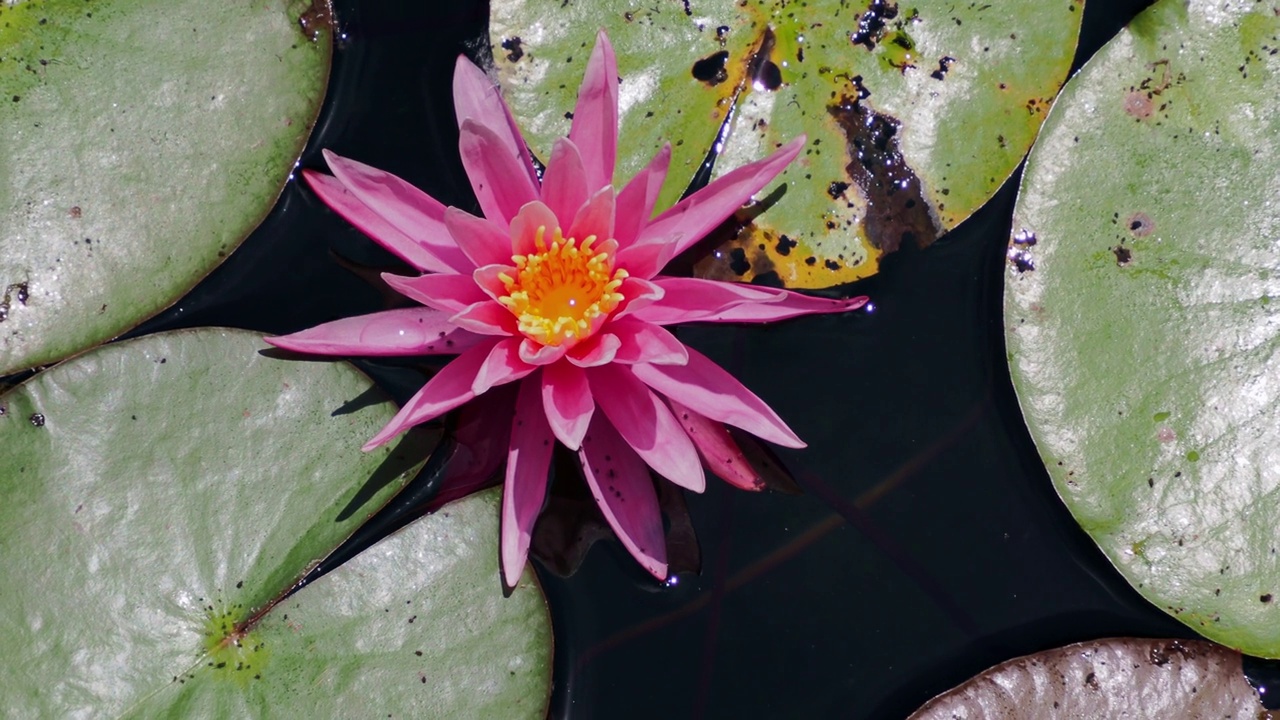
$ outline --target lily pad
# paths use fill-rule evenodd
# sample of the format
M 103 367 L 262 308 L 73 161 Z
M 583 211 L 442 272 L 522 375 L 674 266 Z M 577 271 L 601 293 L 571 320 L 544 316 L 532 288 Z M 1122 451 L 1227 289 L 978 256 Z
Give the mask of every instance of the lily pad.
M 0 528 L 0 564 L 6 571 L 0 590 L 0 638 L 21 652 L 0 677 L 6 710 L 19 716 L 350 717 L 392 712 L 400 716 L 542 716 L 549 684 L 550 634 L 544 599 L 529 576 L 509 599 L 502 597 L 497 568 L 497 495 L 457 502 L 282 600 L 302 575 L 388 500 L 420 466 L 428 436 L 411 433 L 396 449 L 365 454 L 358 449 L 395 411 L 351 365 L 267 358 L 259 335 L 240 331 L 206 329 L 155 335 L 98 349 L 53 368 L 0 396 Z
M 1029 428 L 1064 503 L 1125 577 L 1150 601 L 1207 637 L 1250 654 L 1280 658 L 1280 385 L 1280 302 L 1280 172 L 1280 18 L 1273 3 L 1161 0 L 1133 21 L 1068 83 L 1028 161 L 1014 217 L 1006 291 L 1005 323 L 1012 374 Z
M 954 720 L 972 718 L 991 720 L 1026 720 L 1060 718 L 1208 719 L 1233 718 L 1271 718 L 1243 674 L 1240 654 L 1204 641 L 1121 638 L 1071 645 L 1012 660 L 992 668 L 932 700 L 911 716 L 909 720 Z
M 999 3 L 846 1 L 727 0 L 651 3 L 622 0 L 570 4 L 556 0 L 492 0 L 489 29 L 500 83 L 535 151 L 548 152 L 554 138 L 565 134 L 583 66 L 598 27 L 607 29 L 619 57 L 621 119 L 619 179 L 632 176 L 668 140 L 674 145 L 670 176 L 658 204 L 665 208 L 681 195 L 713 147 L 720 148 L 714 171 L 721 174 L 764 155 L 803 132 L 811 139 L 804 154 L 759 201 L 716 238 L 695 271 L 705 277 L 779 283 L 794 288 L 827 288 L 876 273 L 881 257 L 904 244 L 927 246 L 986 202 L 1024 157 L 1071 64 L 1083 10 L 1083 0 L 1021 0 Z
M 141 0 L 11 0 L 0 3 L 0 276 L 0 375 L 52 362 L 116 336 L 173 303 L 236 248 L 273 206 L 310 132 L 324 94 L 332 50 L 326 1 L 168 0 L 162 6 Z

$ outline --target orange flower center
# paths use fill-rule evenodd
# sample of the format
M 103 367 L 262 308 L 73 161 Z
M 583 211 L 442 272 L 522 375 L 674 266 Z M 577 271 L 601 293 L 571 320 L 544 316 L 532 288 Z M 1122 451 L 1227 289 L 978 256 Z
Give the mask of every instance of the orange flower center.
M 574 238 L 564 239 L 559 228 L 554 229 L 550 246 L 545 242 L 546 226 L 538 228 L 535 238 L 537 252 L 513 257 L 515 276 L 505 272 L 498 276 L 504 285 L 507 294 L 497 299 L 518 318 L 519 330 L 526 336 L 544 345 L 558 346 L 567 342 L 576 343 L 594 334 L 623 299 L 618 290 L 628 274 L 623 268 L 615 270 L 610 252 L 611 242 L 603 249 L 596 247 L 596 235 L 588 236 L 579 245 Z

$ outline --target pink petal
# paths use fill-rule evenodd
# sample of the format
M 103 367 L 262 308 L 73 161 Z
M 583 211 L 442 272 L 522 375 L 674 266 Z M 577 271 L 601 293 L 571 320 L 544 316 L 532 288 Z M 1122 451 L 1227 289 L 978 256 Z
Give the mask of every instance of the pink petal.
M 493 130 L 471 119 L 461 122 L 459 145 L 462 160 L 483 215 L 503 232 L 508 231 L 511 219 L 515 217 L 524 204 L 538 199 L 537 184 L 521 169 L 519 156 L 512 154 Z
M 634 317 L 659 325 L 700 321 L 714 317 L 730 309 L 745 303 L 757 303 L 774 302 L 782 299 L 775 290 L 742 284 L 694 278 L 683 278 L 658 276 L 651 281 L 664 292 L 660 301 L 630 312 Z
M 611 333 L 598 333 L 574 347 L 567 358 L 570 363 L 582 368 L 601 366 L 613 361 L 621 345 L 620 339 Z
M 457 272 L 460 270 L 438 258 L 433 249 L 412 239 L 357 199 L 337 178 L 309 170 L 303 170 L 303 177 L 319 198 L 329 207 L 370 238 L 417 269 L 434 272 Z
M 659 579 L 665 579 L 667 571 L 665 542 L 662 518 L 652 480 L 646 466 L 606 419 L 597 414 L 592 421 L 579 453 L 584 476 L 596 503 L 626 549 L 646 570 Z
M 454 432 L 454 449 L 448 460 L 437 493 L 426 506 L 426 512 L 433 512 L 447 503 L 496 484 L 495 474 L 505 460 L 510 430 L 508 418 L 512 418 L 518 383 L 499 387 L 467 403 L 460 408 Z
M 644 461 L 659 474 L 676 484 L 696 492 L 702 492 L 705 487 L 705 476 L 695 448 L 689 438 L 665 404 L 626 368 L 619 365 L 605 365 L 590 369 L 587 374 L 593 395 L 600 408 L 613 426 Z
M 869 298 L 865 295 L 846 299 L 832 299 L 808 296 L 788 290 L 774 289 L 779 295 L 772 301 L 744 303 L 710 315 L 700 318 L 700 322 L 723 322 L 756 323 L 771 322 L 805 315 L 846 312 L 858 309 L 865 305 Z
M 430 420 L 465 403 L 475 397 L 472 386 L 476 374 L 496 343 L 481 343 L 467 350 L 443 368 L 424 385 L 379 432 L 362 447 L 365 452 L 383 445 L 408 428 Z
M 578 92 L 569 138 L 581 151 L 589 193 L 612 183 L 617 150 L 618 130 L 618 75 L 615 55 L 606 34 L 601 30 L 598 34 L 596 44 L 588 61 L 583 81 Z
M 493 387 L 515 381 L 532 373 L 537 368 L 521 361 L 518 350 L 521 340 L 514 338 L 498 341 L 477 371 L 473 381 L 471 390 L 476 395 L 481 395 Z
M 508 154 L 518 158 L 524 174 L 536 185 L 537 177 L 527 146 L 508 107 L 502 98 L 499 89 L 483 71 L 463 55 L 456 60 L 453 84 L 455 113 L 459 128 L 469 118 L 492 129 L 501 141 Z
M 517 320 L 507 308 L 487 298 L 470 306 L 450 317 L 450 322 L 460 327 L 482 335 L 514 336 L 519 333 Z
M 671 247 L 672 258 L 682 252 L 704 237 L 777 176 L 796 158 L 806 141 L 805 135 L 801 135 L 766 158 L 738 168 L 718 178 L 661 214 L 641 230 L 632 249 L 649 244 L 657 244 Z M 641 277 L 652 277 L 641 273 Z
M 571 363 L 562 362 L 545 366 L 542 373 L 542 398 L 546 416 L 557 439 L 571 450 L 578 450 L 589 425 L 595 406 L 585 372 Z
M 614 189 L 610 186 L 606 186 L 595 193 L 578 211 L 565 237 L 576 238 L 580 245 L 588 236 L 595 236 L 597 243 L 612 239 L 614 223 Z
M 622 343 L 613 361 L 624 364 L 634 364 L 639 363 L 684 365 L 689 360 L 686 348 L 672 333 L 657 325 L 630 317 L 625 317 L 613 320 L 608 326 L 608 332 L 616 336 Z
M 665 291 L 659 286 L 648 280 L 632 276 L 625 279 L 620 287 L 619 292 L 624 298 L 615 311 L 613 317 L 617 318 L 629 315 L 637 311 L 641 308 L 647 307 L 659 301 L 664 297 Z
M 293 334 L 264 338 L 270 345 L 296 352 L 325 355 L 398 356 L 448 354 L 459 353 L 482 341 L 483 337 L 456 327 L 448 321 L 448 315 L 424 306 L 379 312 L 332 321 Z
M 510 264 L 512 255 L 511 250 L 512 243 L 507 231 L 502 230 L 485 218 L 478 218 L 458 208 L 448 207 L 445 214 L 445 224 L 455 243 L 476 267 L 499 263 Z
M 618 257 L 618 266 L 624 268 L 634 277 L 648 279 L 653 277 L 666 266 L 675 255 L 675 245 L 671 243 L 652 242 L 644 244 L 634 242 L 620 250 Z
M 738 427 L 761 438 L 785 447 L 800 448 L 806 446 L 765 403 L 724 370 L 697 351 L 689 348 L 689 362 L 684 366 L 639 364 L 631 367 L 632 373 L 645 384 L 669 398 L 678 398 L 680 403 L 712 419 Z
M 470 274 L 430 274 L 408 277 L 383 272 L 382 279 L 397 292 L 426 306 L 451 313 L 456 313 L 478 302 L 490 301 L 489 297 L 479 288 Z
M 510 233 L 513 255 L 527 255 L 537 252 L 536 239 L 538 230 L 545 227 L 544 242 L 549 246 L 552 242 L 555 230 L 560 227 L 560 222 L 550 208 L 540 200 L 525 204 L 511 223 Z
M 665 143 L 646 167 L 636 174 L 618 194 L 614 237 L 622 247 L 627 247 L 634 241 L 642 227 L 651 217 L 668 170 L 671 156 L 671 143 Z
M 444 205 L 417 188 L 394 175 L 325 150 L 323 154 L 335 177 L 364 205 L 455 272 L 469 272 L 473 266 L 451 240 L 444 225 Z
M 551 209 L 558 221 L 557 225 L 563 228 L 569 226 L 578 210 L 587 200 L 589 194 L 581 154 L 568 138 L 559 138 L 555 142 L 543 176 L 541 191 L 542 201 Z
M 554 346 L 550 345 L 543 345 L 530 339 L 526 338 L 521 342 L 519 354 L 521 359 L 528 364 L 541 366 L 553 363 L 563 358 L 568 349 L 565 345 Z
M 539 383 L 532 379 L 521 384 L 512 424 L 501 510 L 501 562 L 505 586 L 512 589 L 518 584 L 526 563 L 533 527 L 544 502 L 548 481 L 548 470 L 554 447 L 553 436 L 539 398 Z
M 486 295 L 495 301 L 506 294 L 506 287 L 499 276 L 505 274 L 514 279 L 519 272 L 512 266 L 501 264 L 493 264 L 478 268 L 472 273 L 472 278 L 477 287 Z
M 716 475 L 735 487 L 746 490 L 759 491 L 765 489 L 765 484 L 723 424 L 701 415 L 671 399 L 666 398 L 675 415 L 695 445 L 706 466 Z

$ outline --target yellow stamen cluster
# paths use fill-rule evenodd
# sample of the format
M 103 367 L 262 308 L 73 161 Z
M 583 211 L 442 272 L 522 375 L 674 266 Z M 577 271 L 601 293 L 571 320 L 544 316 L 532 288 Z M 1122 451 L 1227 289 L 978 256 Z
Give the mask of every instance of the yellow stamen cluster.
M 588 236 L 579 245 L 574 238 L 564 239 L 559 228 L 554 229 L 550 246 L 545 241 L 546 227 L 539 227 L 535 237 L 536 253 L 513 256 L 515 278 L 506 272 L 499 275 L 507 293 L 497 299 L 517 317 L 520 331 L 526 336 L 544 345 L 558 346 L 567 342 L 575 343 L 592 335 L 624 298 L 618 291 L 628 273 L 622 269 L 613 270 L 613 259 L 608 252 L 595 248 L 596 236 Z

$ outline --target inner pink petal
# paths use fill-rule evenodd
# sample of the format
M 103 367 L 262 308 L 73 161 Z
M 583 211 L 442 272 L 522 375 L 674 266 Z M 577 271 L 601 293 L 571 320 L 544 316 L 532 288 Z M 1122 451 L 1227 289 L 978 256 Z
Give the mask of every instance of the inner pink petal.
M 542 201 L 534 201 L 523 206 L 511 223 L 510 232 L 513 255 L 528 255 L 537 252 L 536 239 L 539 228 L 544 228 L 544 243 L 549 246 L 552 242 L 555 228 L 561 227 L 560 222 L 554 212 Z
M 705 487 L 705 477 L 702 466 L 692 442 L 665 404 L 623 365 L 605 365 L 588 370 L 590 387 L 598 405 L 613 426 L 642 459 L 659 474 L 678 485 L 700 493 Z
M 345 318 L 316 326 L 293 334 L 264 338 L 270 345 L 297 352 L 326 355 L 381 356 L 403 356 L 459 353 L 482 341 L 483 337 L 457 327 L 450 322 L 446 313 L 426 307 L 414 307 Z
M 618 74 L 615 56 L 611 44 L 602 29 L 598 34 L 596 44 L 588 61 L 583 81 L 578 92 L 569 138 L 581 151 L 589 193 L 611 184 L 616 160 L 618 133 Z
M 504 582 L 509 589 L 516 586 L 525 568 L 533 527 L 544 502 L 548 481 L 548 470 L 554 447 L 553 435 L 542 406 L 537 379 L 532 378 L 521 383 L 511 429 L 501 512 L 501 560 Z
M 569 362 L 581 368 L 594 367 L 604 365 L 613 361 L 621 345 L 620 338 L 609 332 L 602 332 L 573 347 L 567 356 Z
M 635 240 L 641 228 L 651 217 L 669 166 L 671 155 L 671 144 L 665 143 L 652 160 L 638 173 L 634 176 L 618 194 L 614 237 L 622 247 L 627 247 Z
M 511 241 L 507 231 L 500 229 L 493 223 L 484 218 L 478 218 L 458 208 L 451 207 L 446 210 L 445 219 L 446 226 L 452 238 L 467 257 L 478 267 L 499 263 L 509 264 L 511 260 Z
M 451 317 L 450 322 L 473 332 L 484 335 L 490 335 L 511 336 L 519 334 L 518 323 L 516 319 L 507 308 L 491 300 L 487 299 L 469 306 Z
M 566 138 L 559 138 L 555 142 L 543 176 L 541 191 L 542 201 L 548 206 L 558 219 L 556 226 L 566 228 L 570 226 L 578 210 L 587 200 L 589 193 L 582 158 L 576 146 Z
M 515 381 L 532 373 L 537 368 L 522 361 L 519 356 L 520 339 L 508 338 L 497 343 L 476 372 L 471 391 L 476 395 L 481 395 L 493 387 Z
M 646 466 L 606 419 L 597 413 L 592 420 L 579 452 L 584 477 L 596 503 L 628 552 L 649 572 L 661 581 L 667 573 L 666 551 L 662 518 L 652 480 Z
M 612 186 L 606 186 L 595 193 L 576 213 L 573 222 L 565 236 L 571 238 L 576 238 L 580 244 L 589 236 L 595 236 L 598 242 L 613 239 L 615 195 Z
M 485 217 L 502 231 L 507 232 L 511 222 L 524 204 L 538 199 L 538 185 L 521 170 L 519 157 L 511 153 L 491 128 L 466 118 L 460 128 L 459 145 L 462 161 L 479 205 Z
M 595 408 L 595 404 L 584 370 L 570 363 L 558 362 L 544 367 L 542 373 L 542 399 L 547 419 L 556 437 L 569 449 L 576 450 L 580 447 Z
M 688 354 L 684 345 L 670 332 L 660 326 L 630 317 L 613 320 L 608 326 L 608 331 L 618 337 L 621 344 L 614 361 L 625 364 L 647 363 L 656 364 L 685 364 L 688 360 Z

